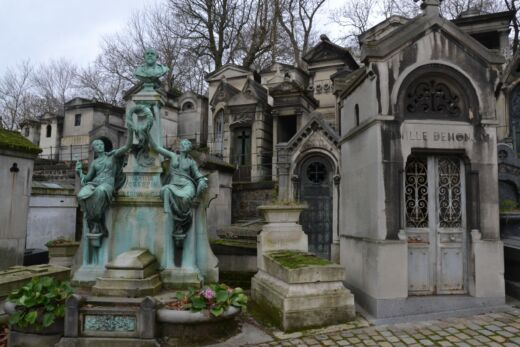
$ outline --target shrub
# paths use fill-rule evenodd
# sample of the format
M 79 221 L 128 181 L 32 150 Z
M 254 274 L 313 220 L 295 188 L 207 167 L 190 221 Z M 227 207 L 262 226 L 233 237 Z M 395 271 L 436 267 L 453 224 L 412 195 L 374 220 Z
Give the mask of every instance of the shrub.
M 13 292 L 9 295 L 8 300 L 16 304 L 16 311 L 10 315 L 9 322 L 11 325 L 15 325 L 21 328 L 30 326 L 40 330 L 48 327 L 54 323 L 56 319 L 64 317 L 65 309 L 65 300 L 72 294 L 72 290 L 68 282 L 64 281 L 62 282 L 50 277 L 39 277 L 33 279 L 23 287 Z
M 195 312 L 199 312 L 203 310 L 208 310 L 210 314 L 216 317 L 220 316 L 227 309 L 232 306 L 246 310 L 248 299 L 241 288 L 231 288 L 224 284 L 211 284 L 213 285 L 206 286 L 198 290 L 191 288 L 186 292 L 176 292 L 176 300 L 166 306 L 172 309 L 190 310 Z
M 506 199 L 500 202 L 500 211 L 503 212 L 509 212 L 517 210 L 520 208 L 519 204 L 516 201 L 508 199 Z

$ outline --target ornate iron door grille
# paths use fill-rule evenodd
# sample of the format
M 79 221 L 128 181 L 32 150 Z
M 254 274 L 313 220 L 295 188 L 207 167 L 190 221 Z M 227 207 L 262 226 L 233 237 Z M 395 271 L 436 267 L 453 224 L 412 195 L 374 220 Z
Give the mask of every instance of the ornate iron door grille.
M 466 236 L 464 166 L 459 158 L 448 156 L 429 156 L 425 157 L 410 157 L 405 168 L 404 183 L 405 226 L 408 243 L 408 286 L 410 295 L 453 294 L 460 294 L 465 293 L 466 283 Z
M 309 251 L 323 258 L 330 259 L 330 252 L 332 240 L 332 187 L 331 170 L 327 162 L 319 158 L 314 158 L 305 162 L 302 166 L 300 173 L 302 178 L 300 184 L 300 199 L 308 204 L 309 208 L 302 212 L 300 220 L 303 228 L 309 239 Z

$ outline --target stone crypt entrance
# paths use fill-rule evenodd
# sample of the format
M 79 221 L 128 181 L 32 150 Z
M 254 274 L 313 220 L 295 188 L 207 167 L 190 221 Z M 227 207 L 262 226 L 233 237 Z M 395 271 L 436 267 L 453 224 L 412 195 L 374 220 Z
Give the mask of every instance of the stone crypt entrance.
M 466 229 L 465 172 L 463 163 L 457 156 L 434 156 L 430 155 L 418 156 L 411 155 L 408 160 L 405 171 L 404 195 L 405 229 L 408 246 L 408 290 L 410 295 L 453 294 L 461 294 L 466 293 Z
M 320 257 L 327 259 L 331 259 L 332 227 L 332 196 L 333 192 L 332 187 L 332 170 L 331 166 L 327 160 L 320 156 L 313 156 L 304 161 L 300 170 L 300 201 L 308 203 L 308 209 L 302 212 L 300 220 L 304 231 L 308 236 L 309 242 L 309 251 Z

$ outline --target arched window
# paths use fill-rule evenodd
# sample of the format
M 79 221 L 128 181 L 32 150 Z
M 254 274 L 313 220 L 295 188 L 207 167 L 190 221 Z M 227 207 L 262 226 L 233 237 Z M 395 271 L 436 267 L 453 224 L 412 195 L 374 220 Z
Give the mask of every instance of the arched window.
M 401 116 L 411 119 L 438 119 L 458 121 L 475 121 L 478 114 L 478 100 L 473 87 L 466 77 L 454 69 L 440 64 L 430 64 L 417 69 L 408 75 L 402 85 L 400 92 L 400 101 L 399 105 Z
M 216 115 L 214 119 L 213 127 L 214 135 L 214 154 L 218 156 L 222 156 L 223 154 L 223 148 L 224 126 L 224 114 L 223 110 L 220 110 Z
M 188 101 L 184 103 L 182 107 L 182 111 L 189 111 L 194 110 L 194 104 L 190 101 Z
M 224 121 L 224 113 L 221 109 L 221 111 L 219 111 L 215 117 L 214 122 L 214 135 L 215 141 L 222 141 L 223 137 Z
M 46 136 L 47 138 L 51 137 L 52 133 L 52 127 L 50 124 L 46 126 Z
M 26 126 L 24 130 L 24 136 L 27 137 L 30 135 L 30 130 L 28 126 Z

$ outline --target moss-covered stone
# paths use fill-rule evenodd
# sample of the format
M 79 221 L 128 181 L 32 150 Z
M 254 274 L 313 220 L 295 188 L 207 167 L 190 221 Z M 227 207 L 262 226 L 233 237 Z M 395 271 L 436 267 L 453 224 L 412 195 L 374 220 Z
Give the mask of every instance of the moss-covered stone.
M 0 149 L 5 149 L 13 151 L 34 154 L 38 154 L 43 150 L 35 145 L 30 141 L 21 135 L 19 132 L 0 129 Z
M 256 242 L 252 242 L 248 240 L 243 240 L 223 239 L 216 239 L 209 242 L 213 245 L 217 245 L 242 248 L 255 249 L 257 248 Z
M 269 253 L 270 258 L 278 264 L 283 267 L 290 269 L 296 269 L 305 267 L 310 266 L 324 266 L 333 264 L 333 263 L 325 259 L 318 257 L 313 254 L 304 252 L 283 250 L 285 251 L 278 251 Z
M 281 329 L 283 328 L 282 321 L 282 312 L 266 300 L 260 298 L 259 302 L 251 300 L 248 303 L 248 307 L 247 311 L 257 322 L 266 327 L 270 327 L 271 328 L 275 327 Z

